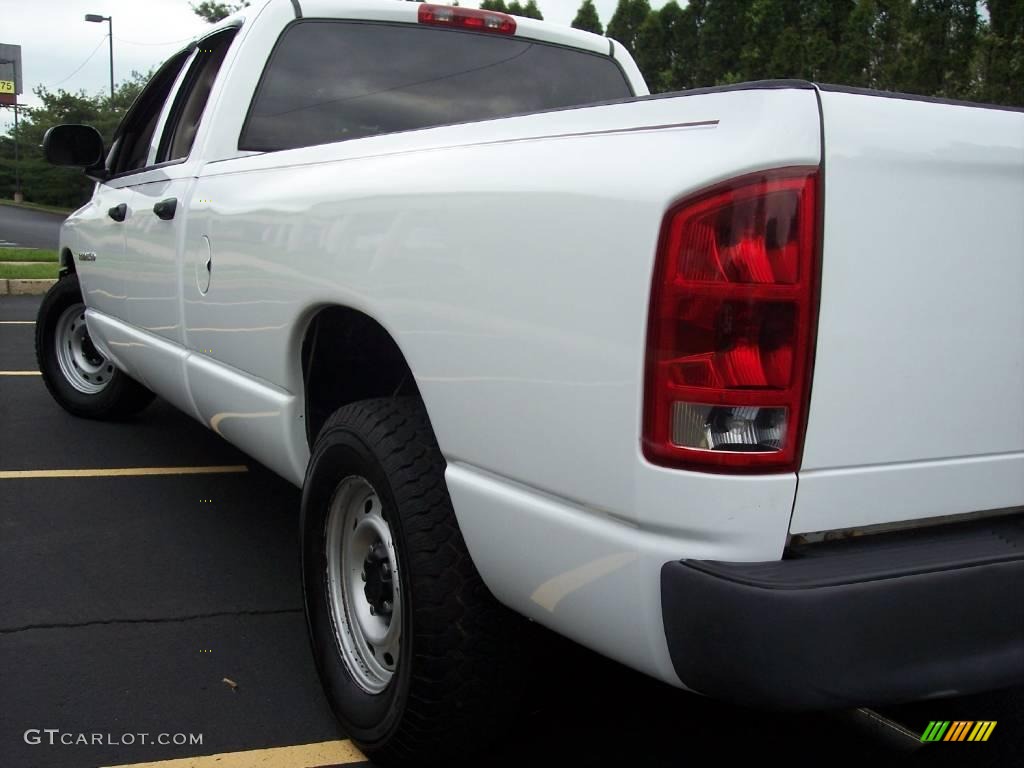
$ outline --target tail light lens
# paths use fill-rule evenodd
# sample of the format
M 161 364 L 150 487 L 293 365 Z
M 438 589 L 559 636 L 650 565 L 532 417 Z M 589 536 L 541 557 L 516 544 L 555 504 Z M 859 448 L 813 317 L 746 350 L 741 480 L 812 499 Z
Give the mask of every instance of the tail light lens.
M 501 12 L 486 11 L 454 6 L 435 5 L 420 3 L 418 11 L 418 23 L 442 26 L 470 31 L 486 32 L 509 35 L 514 35 L 516 31 L 516 23 L 513 17 Z
M 805 423 L 817 309 L 817 169 L 793 168 L 739 178 L 682 202 L 667 213 L 662 230 L 652 291 L 648 339 L 643 447 L 647 459 L 657 464 L 715 471 L 792 471 L 797 468 Z

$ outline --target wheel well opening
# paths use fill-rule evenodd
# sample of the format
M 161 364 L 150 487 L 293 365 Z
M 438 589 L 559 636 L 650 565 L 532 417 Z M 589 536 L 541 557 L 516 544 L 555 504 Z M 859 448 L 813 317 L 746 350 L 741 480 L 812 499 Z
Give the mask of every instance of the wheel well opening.
M 62 277 L 68 274 L 75 274 L 76 272 L 75 264 L 73 255 L 69 248 L 65 248 L 61 250 L 59 258 L 59 275 Z
M 311 320 L 302 343 L 301 359 L 304 383 L 307 439 L 311 447 L 327 418 L 337 409 L 350 403 L 369 398 L 419 395 L 412 372 L 393 338 L 377 321 L 365 314 L 350 308 L 334 306 L 322 309 Z

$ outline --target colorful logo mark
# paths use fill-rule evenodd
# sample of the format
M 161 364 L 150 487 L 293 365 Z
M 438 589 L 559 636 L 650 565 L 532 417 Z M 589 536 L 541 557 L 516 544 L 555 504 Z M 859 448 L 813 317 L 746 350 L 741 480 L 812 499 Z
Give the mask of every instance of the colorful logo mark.
M 955 742 L 972 741 L 979 742 L 988 740 L 998 721 L 931 721 L 921 736 L 921 742 L 936 742 L 940 741 Z

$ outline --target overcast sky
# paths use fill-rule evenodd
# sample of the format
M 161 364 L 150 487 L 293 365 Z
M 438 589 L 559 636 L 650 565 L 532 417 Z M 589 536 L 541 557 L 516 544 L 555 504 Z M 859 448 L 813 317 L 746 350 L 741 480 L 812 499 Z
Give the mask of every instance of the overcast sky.
M 113 17 L 115 81 L 119 81 L 135 70 L 147 72 L 207 26 L 190 9 L 188 0 L 0 0 L 0 43 L 22 45 L 24 93 L 19 101 L 33 107 L 40 103 L 31 90 L 42 84 L 52 91 L 61 88 L 71 91 L 85 90 L 89 93 L 109 92 L 109 66 L 106 23 L 87 23 L 82 19 L 87 12 Z M 546 20 L 569 25 L 581 0 L 537 0 Z M 595 0 L 602 22 L 607 25 L 618 0 Z M 0 109 L 0 133 L 13 121 L 12 109 Z M 475 0 L 462 0 L 465 6 L 476 6 Z M 659 7 L 667 0 L 653 0 L 652 6 Z M 0 65 L 3 75 L 9 75 L 8 65 Z

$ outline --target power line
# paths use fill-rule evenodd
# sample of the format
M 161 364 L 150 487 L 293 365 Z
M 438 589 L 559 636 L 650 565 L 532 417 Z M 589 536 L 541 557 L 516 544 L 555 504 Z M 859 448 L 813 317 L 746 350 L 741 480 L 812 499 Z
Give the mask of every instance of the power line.
M 58 82 L 47 87 L 51 88 L 55 88 L 68 80 L 79 72 L 92 58 L 107 39 L 108 35 L 104 35 L 97 45 L 85 60 L 68 76 Z
M 119 38 L 114 38 L 116 42 L 134 45 L 145 46 L 164 46 L 183 43 L 192 40 L 194 37 L 189 37 L 178 40 L 161 42 L 142 42 L 126 40 Z

